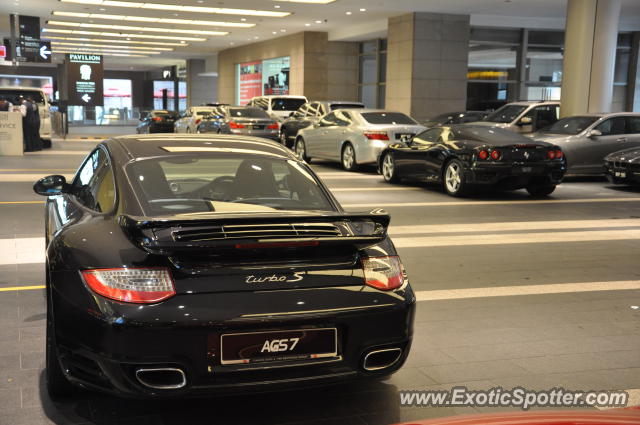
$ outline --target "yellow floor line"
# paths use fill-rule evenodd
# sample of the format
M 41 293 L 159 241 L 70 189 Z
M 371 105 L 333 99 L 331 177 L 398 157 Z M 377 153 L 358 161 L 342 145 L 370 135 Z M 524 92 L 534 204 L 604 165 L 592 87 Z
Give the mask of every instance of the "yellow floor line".
M 8 287 L 0 288 L 0 292 L 16 291 L 33 290 L 41 289 L 45 289 L 45 285 L 35 285 L 31 286 L 24 286 Z
M 0 205 L 20 204 L 42 204 L 46 202 L 44 201 L 0 201 Z

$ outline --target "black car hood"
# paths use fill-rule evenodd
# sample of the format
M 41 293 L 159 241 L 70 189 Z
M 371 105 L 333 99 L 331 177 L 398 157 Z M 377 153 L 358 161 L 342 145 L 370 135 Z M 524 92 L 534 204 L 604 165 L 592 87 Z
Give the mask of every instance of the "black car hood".
M 503 148 L 512 147 L 533 148 L 539 146 L 546 147 L 550 148 L 556 146 L 551 143 L 536 140 L 532 140 L 525 142 L 519 140 L 499 142 L 493 141 L 489 141 L 485 142 L 481 141 L 476 141 L 465 140 L 461 141 L 451 142 L 460 148 L 469 148 L 469 149 L 486 146 L 487 147 L 492 147 Z
M 608 155 L 605 159 L 611 161 L 623 161 L 631 163 L 640 163 L 640 147 L 634 147 L 636 148 L 631 148 L 612 153 L 612 154 Z

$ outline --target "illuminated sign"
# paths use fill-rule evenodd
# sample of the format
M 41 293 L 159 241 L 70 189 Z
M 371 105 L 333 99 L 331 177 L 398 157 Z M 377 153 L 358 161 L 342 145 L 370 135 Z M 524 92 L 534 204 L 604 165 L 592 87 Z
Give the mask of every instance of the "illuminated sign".
M 68 101 L 69 105 L 89 106 L 103 106 L 104 97 L 103 88 L 103 63 L 101 55 L 87 54 L 79 54 L 71 53 L 66 55 L 66 70 L 68 85 Z

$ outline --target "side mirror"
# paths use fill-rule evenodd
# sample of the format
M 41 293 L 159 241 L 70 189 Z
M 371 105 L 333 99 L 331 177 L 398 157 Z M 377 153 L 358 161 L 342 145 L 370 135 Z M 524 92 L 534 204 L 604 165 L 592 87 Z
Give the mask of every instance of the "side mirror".
M 592 139 L 597 137 L 602 136 L 602 132 L 599 130 L 594 129 L 590 131 L 589 130 L 587 137 L 592 138 Z
M 34 192 L 40 195 L 45 196 L 54 196 L 59 195 L 67 191 L 69 186 L 66 182 L 66 178 L 61 175 L 49 175 L 51 176 L 44 177 L 36 182 L 33 187 Z
M 533 121 L 532 118 L 528 117 L 524 117 L 519 120 L 518 125 L 522 126 L 527 125 L 531 125 Z

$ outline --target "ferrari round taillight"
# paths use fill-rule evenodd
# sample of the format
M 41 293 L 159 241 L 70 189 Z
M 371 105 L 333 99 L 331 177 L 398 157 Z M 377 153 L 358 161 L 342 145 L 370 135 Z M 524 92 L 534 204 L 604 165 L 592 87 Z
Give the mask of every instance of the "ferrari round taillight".
M 482 160 L 484 160 L 488 159 L 489 155 L 488 151 L 484 150 L 481 150 L 478 154 L 478 158 Z
M 501 157 L 501 152 L 498 150 L 494 150 L 491 152 L 491 156 L 492 160 L 499 160 Z
M 555 158 L 558 159 L 562 159 L 563 157 L 564 156 L 562 151 L 560 150 L 556 150 L 555 153 Z
M 82 271 L 82 276 L 89 287 L 96 293 L 105 297 L 118 301 L 132 303 L 156 303 L 171 297 L 176 294 L 171 272 L 165 268 L 113 268 L 111 269 L 95 269 Z
M 555 159 L 556 155 L 556 152 L 551 150 L 547 152 L 547 158 L 551 160 Z
M 396 289 L 400 287 L 404 284 L 404 273 L 402 264 L 398 256 L 386 256 L 382 257 L 371 257 L 363 259 L 363 268 L 366 286 L 367 285 L 377 289 L 385 291 Z
M 195 124 L 195 125 L 199 125 L 200 124 L 202 120 L 200 119 L 196 119 Z

